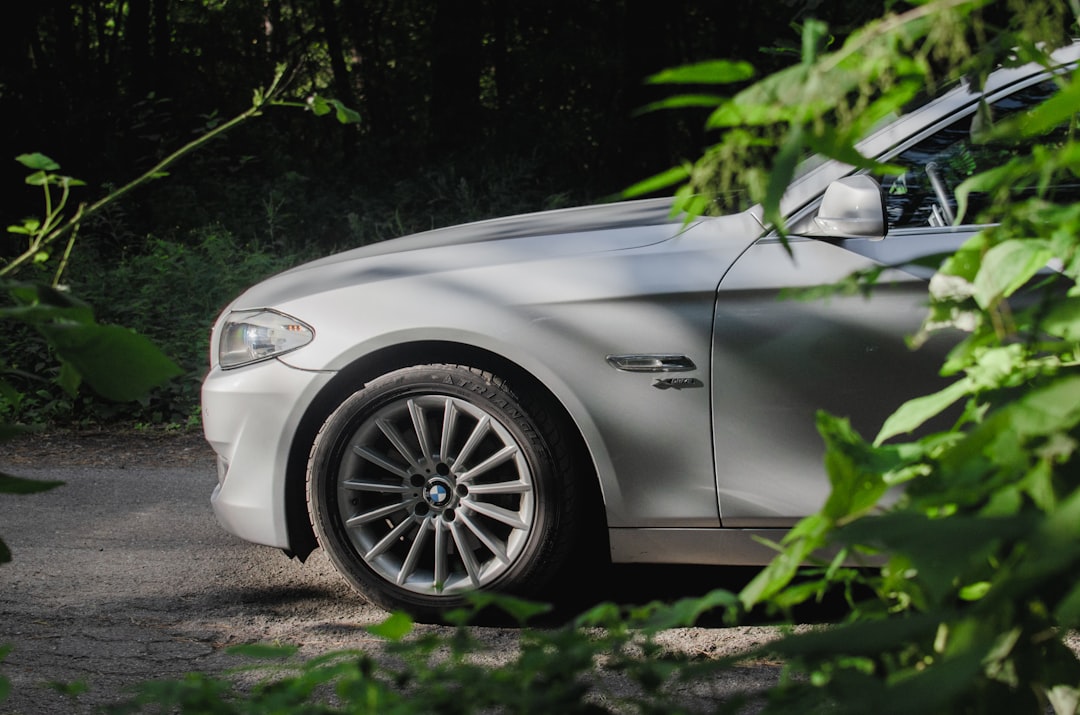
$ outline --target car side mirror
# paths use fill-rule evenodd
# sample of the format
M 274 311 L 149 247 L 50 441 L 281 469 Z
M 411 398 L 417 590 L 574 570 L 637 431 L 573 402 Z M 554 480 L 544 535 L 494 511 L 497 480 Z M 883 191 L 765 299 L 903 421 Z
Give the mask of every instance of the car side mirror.
M 884 199 L 880 184 L 869 175 L 861 174 L 843 178 L 830 183 L 825 192 L 817 212 L 794 232 L 803 236 L 823 238 L 864 238 L 878 241 L 885 237 L 887 230 Z

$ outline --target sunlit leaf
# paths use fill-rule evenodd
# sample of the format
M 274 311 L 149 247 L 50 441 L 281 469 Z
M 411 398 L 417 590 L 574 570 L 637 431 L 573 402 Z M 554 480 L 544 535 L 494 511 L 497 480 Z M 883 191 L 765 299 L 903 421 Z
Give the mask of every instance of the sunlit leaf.
M 399 641 L 411 632 L 415 622 L 406 614 L 402 612 L 394 612 L 381 622 L 367 627 L 368 632 L 390 641 Z
M 40 220 L 35 218 L 26 218 L 21 225 L 11 225 L 7 227 L 7 232 L 25 235 L 31 235 L 37 232 L 41 226 Z
M 60 165 L 46 155 L 34 152 L 36 153 L 22 154 L 16 157 L 17 161 L 27 168 L 37 171 L 46 172 L 56 171 L 60 169 Z
M 46 186 L 49 182 L 49 174 L 43 171 L 37 171 L 25 177 L 25 184 L 33 186 Z
M 874 445 L 880 445 L 891 438 L 898 435 L 912 432 L 930 419 L 951 406 L 968 394 L 971 388 L 970 380 L 962 379 L 935 393 L 911 399 L 902 405 L 887 418 L 874 441 Z
M 323 116 L 331 112 L 332 108 L 328 101 L 323 97 L 319 95 L 313 95 L 307 99 L 307 105 L 311 112 L 317 116 Z
M 989 138 L 1009 138 L 1018 135 L 1028 137 L 1043 136 L 1075 117 L 1080 107 L 1080 71 L 1076 71 L 1065 86 L 1039 105 L 1029 111 L 1020 113 L 1002 122 L 990 133 Z
M 730 609 L 739 603 L 737 596 L 728 590 L 716 589 L 701 597 L 680 599 L 673 604 L 663 606 L 652 614 L 642 627 L 647 631 L 651 632 L 678 627 L 687 627 L 695 625 L 702 615 L 718 608 Z
M 1034 277 L 1037 272 L 1045 268 L 1052 257 L 1053 253 L 1047 241 L 1032 239 L 1018 239 L 1004 242 L 991 248 L 984 256 L 981 267 L 975 278 L 975 288 L 974 299 L 984 308 L 990 307 L 999 300 L 1010 296 Z
M 692 168 L 689 164 L 672 168 L 641 181 L 624 190 L 621 195 L 625 198 L 631 198 L 654 193 L 661 190 L 667 189 L 688 179 Z
M 648 104 L 636 111 L 635 116 L 658 110 L 664 110 L 683 109 L 699 107 L 715 107 L 721 105 L 728 100 L 717 95 L 699 94 L 681 94 Z
M 753 77 L 755 71 L 752 65 L 744 61 L 711 60 L 664 70 L 650 76 L 647 81 L 654 84 L 727 84 L 744 81 Z
M 992 584 L 988 581 L 980 581 L 960 588 L 958 595 L 962 600 L 971 601 L 976 601 L 984 597 L 989 591 Z

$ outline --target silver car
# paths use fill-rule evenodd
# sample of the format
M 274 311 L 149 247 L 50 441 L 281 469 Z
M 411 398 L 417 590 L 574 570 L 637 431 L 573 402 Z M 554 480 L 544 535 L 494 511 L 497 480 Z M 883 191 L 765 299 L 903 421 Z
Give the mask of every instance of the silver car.
M 211 504 L 227 531 L 302 559 L 320 545 L 347 581 L 374 604 L 426 614 L 457 604 L 477 588 L 548 597 L 577 560 L 760 565 L 773 554 L 758 538 L 772 539 L 823 503 L 828 491 L 814 416 L 820 408 L 845 417 L 870 437 L 901 401 L 938 388 L 942 345 L 911 351 L 904 341 L 921 324 L 934 257 L 953 250 L 979 227 L 954 224 L 954 188 L 964 177 L 1001 161 L 1002 149 L 970 142 L 971 121 L 979 96 L 960 87 L 893 122 L 863 142 L 863 153 L 911 167 L 907 174 L 881 182 L 836 162 L 820 162 L 801 173 L 781 205 L 793 232 L 787 247 L 762 220 L 760 208 L 686 223 L 661 199 L 532 214 L 436 230 L 342 253 L 284 272 L 249 289 L 226 308 L 212 330 L 212 367 L 203 385 L 203 423 L 220 465 Z M 1054 89 L 1045 70 L 1029 67 L 995 73 L 983 94 L 999 113 L 1014 112 L 1043 98 Z M 871 295 L 813 301 L 779 300 L 784 289 L 827 284 L 874 265 L 887 267 Z M 1057 56 L 1065 64 L 1080 58 L 1075 46 Z

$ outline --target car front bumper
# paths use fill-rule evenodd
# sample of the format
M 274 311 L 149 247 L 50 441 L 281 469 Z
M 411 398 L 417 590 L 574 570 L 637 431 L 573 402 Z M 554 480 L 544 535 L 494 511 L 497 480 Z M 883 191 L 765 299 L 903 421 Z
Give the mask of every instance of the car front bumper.
M 285 507 L 285 491 L 288 457 L 299 421 L 314 395 L 333 377 L 334 373 L 293 369 L 277 359 L 268 361 L 226 371 L 214 366 L 204 381 L 202 388 L 202 418 L 205 436 L 217 455 L 218 480 L 211 497 L 214 514 L 224 529 L 245 540 L 288 550 L 290 546 Z

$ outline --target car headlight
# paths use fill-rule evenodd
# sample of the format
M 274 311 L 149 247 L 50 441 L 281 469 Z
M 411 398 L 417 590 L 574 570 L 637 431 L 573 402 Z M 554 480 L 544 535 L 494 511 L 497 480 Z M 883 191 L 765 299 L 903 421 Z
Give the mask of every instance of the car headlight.
M 226 369 L 240 366 L 279 356 L 304 346 L 313 340 L 314 332 L 311 327 L 290 316 L 269 310 L 235 312 L 230 314 L 223 325 L 218 350 L 219 365 Z

